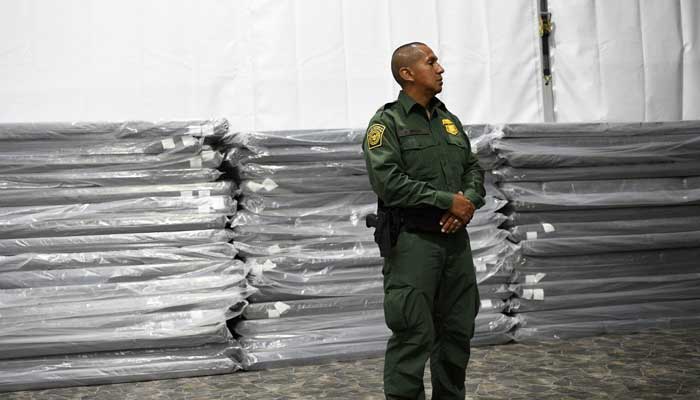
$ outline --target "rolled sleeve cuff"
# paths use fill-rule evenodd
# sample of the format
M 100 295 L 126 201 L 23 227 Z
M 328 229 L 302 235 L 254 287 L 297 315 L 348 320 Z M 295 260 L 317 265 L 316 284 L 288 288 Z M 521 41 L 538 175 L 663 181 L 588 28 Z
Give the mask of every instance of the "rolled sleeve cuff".
M 452 205 L 453 199 L 453 194 L 448 192 L 442 191 L 436 191 L 435 201 L 434 205 L 438 208 L 446 210 L 450 209 Z
M 470 200 L 473 204 L 476 209 L 478 209 L 482 207 L 485 203 L 484 198 L 474 190 L 465 190 L 464 192 L 464 196 Z

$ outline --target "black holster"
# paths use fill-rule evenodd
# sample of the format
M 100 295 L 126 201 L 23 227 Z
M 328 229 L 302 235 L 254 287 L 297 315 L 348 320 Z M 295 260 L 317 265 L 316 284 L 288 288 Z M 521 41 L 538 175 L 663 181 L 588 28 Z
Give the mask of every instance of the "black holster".
M 388 257 L 392 248 L 396 245 L 403 223 L 401 208 L 385 207 L 380 200 L 378 205 L 377 214 L 368 214 L 366 217 L 366 227 L 375 227 L 374 240 L 378 245 L 381 257 Z

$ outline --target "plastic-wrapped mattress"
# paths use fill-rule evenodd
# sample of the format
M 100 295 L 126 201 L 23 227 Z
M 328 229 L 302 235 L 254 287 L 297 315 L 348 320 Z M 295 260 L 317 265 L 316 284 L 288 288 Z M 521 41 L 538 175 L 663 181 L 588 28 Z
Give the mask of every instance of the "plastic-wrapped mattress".
M 81 169 L 73 170 L 64 170 L 60 172 L 29 173 L 0 175 L 0 190 L 17 189 L 38 189 L 80 187 L 128 186 L 137 185 L 181 184 L 216 181 L 223 173 L 213 168 L 187 168 L 185 169 L 153 170 L 98 171 Z
M 500 186 L 501 191 L 510 199 L 515 210 L 558 210 L 576 208 L 599 208 L 655 206 L 670 205 L 687 205 L 700 203 L 700 177 L 680 178 L 636 179 L 606 180 L 561 181 L 543 182 L 517 182 L 505 183 Z
M 274 367 L 292 364 L 303 364 L 347 357 L 370 356 L 379 356 L 384 352 L 387 340 L 391 333 L 385 325 L 383 311 L 378 310 L 313 316 L 247 321 L 239 325 L 244 336 L 241 340 L 242 347 L 250 353 L 245 368 L 256 369 Z M 475 336 L 472 340 L 472 345 L 479 345 L 505 343 L 511 340 L 510 331 L 516 322 L 515 319 L 499 313 L 482 313 L 477 316 L 476 323 Z
M 128 186 L 102 187 L 53 189 L 49 190 L 39 189 L 3 190 L 0 199 L 0 207 L 15 207 L 19 204 L 26 206 L 86 203 L 96 203 L 147 197 L 186 197 L 232 196 L 236 194 L 237 188 L 234 182 L 223 181 L 221 182 L 214 182 L 187 184 L 140 185 Z
M 554 339 L 563 339 L 614 333 L 636 332 L 644 329 L 655 328 L 669 329 L 700 326 L 700 317 L 697 313 L 700 300 L 687 300 L 615 305 L 596 307 L 567 309 L 547 311 L 531 312 L 517 315 L 521 325 L 514 333 L 514 340 L 519 341 Z
M 41 252 L 45 253 L 78 252 L 87 249 L 94 251 L 101 251 L 162 247 L 185 246 L 218 242 L 226 242 L 232 239 L 232 232 L 222 229 L 214 229 L 212 230 L 203 230 L 168 232 L 157 232 L 113 234 L 54 237 L 45 237 L 14 239 L 0 239 L 0 255 L 13 255 L 24 253 Z
M 206 261 L 218 262 L 231 260 L 237 255 L 237 251 L 233 245 L 225 242 L 209 242 L 199 245 L 185 245 L 181 247 L 158 247 L 139 249 L 127 249 L 107 251 L 52 253 L 24 253 L 12 256 L 0 256 L 0 271 L 17 271 L 71 269 L 83 269 L 127 265 L 144 265 L 164 263 L 182 263 Z
M 156 122 L 142 121 L 109 122 L 105 121 L 85 122 L 52 122 L 30 123 L 8 123 L 0 124 L 0 141 L 54 140 L 83 140 L 87 138 L 94 140 L 105 140 L 143 138 L 167 138 L 175 136 L 188 135 L 197 137 L 222 136 L 228 131 L 229 125 L 227 120 L 223 119 L 215 120 L 161 121 Z
M 106 352 L 4 360 L 0 369 L 0 392 L 61 387 L 106 384 L 220 374 L 230 373 L 242 369 L 243 354 L 238 343 L 234 340 L 224 343 L 193 347 Z

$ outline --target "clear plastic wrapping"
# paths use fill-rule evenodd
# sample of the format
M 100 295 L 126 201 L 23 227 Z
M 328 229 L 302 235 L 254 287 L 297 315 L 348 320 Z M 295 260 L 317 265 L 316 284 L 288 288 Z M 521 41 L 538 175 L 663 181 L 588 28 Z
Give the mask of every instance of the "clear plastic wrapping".
M 312 160 L 317 161 L 330 161 L 359 160 L 363 160 L 362 149 L 359 144 L 332 144 L 334 145 L 316 146 L 300 146 L 278 147 L 234 148 L 230 149 L 226 156 L 226 160 L 233 164 L 244 163 L 251 161 L 256 163 L 271 164 L 290 164 Z
M 648 122 L 614 123 L 545 123 L 511 124 L 489 127 L 489 132 L 500 128 L 505 138 L 554 138 L 564 136 L 572 138 L 602 137 L 607 138 L 621 136 L 667 135 L 674 134 L 678 135 L 697 134 L 700 130 L 700 121 L 688 121 Z
M 496 140 L 492 145 L 498 156 L 506 161 L 508 165 L 515 167 L 547 168 L 564 167 L 579 167 L 609 165 L 696 161 L 700 156 L 700 136 L 699 131 L 691 135 L 674 135 L 670 134 L 654 137 L 609 137 L 583 138 L 571 137 L 538 139 L 512 139 Z
M 357 357 L 363 355 L 381 355 L 385 349 L 386 341 L 391 333 L 385 325 L 382 310 L 375 311 L 352 312 L 328 315 L 286 318 L 271 320 L 245 321 L 239 324 L 244 334 L 241 344 L 250 354 L 245 368 L 253 369 L 266 368 L 291 364 L 303 364 L 328 359 L 341 359 L 345 357 Z M 477 316 L 476 323 L 475 336 L 472 340 L 472 345 L 510 342 L 509 330 L 517 323 L 516 319 L 497 313 L 484 313 Z
M 339 144 L 355 144 L 359 146 L 365 135 L 365 129 L 332 129 L 328 130 L 284 130 L 268 132 L 229 132 L 221 140 L 222 144 L 229 146 L 253 148 L 262 147 L 299 146 L 319 146 Z
M 691 287 L 680 282 L 673 283 L 656 288 L 647 288 L 636 290 L 628 290 L 616 292 L 575 293 L 571 294 L 547 296 L 542 300 L 522 299 L 511 299 L 511 312 L 524 313 L 538 311 L 554 310 L 629 304 L 698 299 L 697 286 Z
M 152 122 L 144 121 L 104 122 L 53 122 L 31 123 L 8 123 L 0 124 L 0 141 L 53 140 L 82 140 L 86 138 L 93 140 L 103 140 L 145 138 L 156 138 L 188 135 L 196 137 L 221 136 L 228 132 L 229 122 L 224 119 L 214 119 L 210 120 L 168 121 L 158 121 Z
M 0 358 L 24 357 L 92 351 L 102 351 L 143 348 L 190 346 L 227 341 L 229 336 L 225 321 L 241 313 L 245 300 L 255 289 L 246 285 L 244 270 L 240 268 L 228 275 L 217 275 L 148 281 L 3 290 L 0 294 L 0 310 L 4 318 L 0 321 Z
M 198 376 L 230 373 L 242 369 L 243 354 L 239 344 L 234 340 L 220 344 L 213 344 L 197 347 L 139 350 L 78 354 L 37 358 L 26 358 L 3 361 L 0 367 L 0 392 L 61 387 L 92 385 Z
M 511 229 L 511 239 L 517 242 L 524 240 L 545 240 L 551 238 L 572 238 L 588 236 L 596 236 L 627 235 L 651 233 L 664 233 L 697 231 L 700 224 L 700 216 L 687 216 L 675 218 L 599 221 L 587 222 L 571 222 L 532 224 L 516 226 Z
M 335 213 L 359 205 L 363 207 L 370 204 L 376 204 L 377 200 L 376 194 L 370 191 L 334 192 L 317 193 L 312 195 L 301 196 L 292 194 L 279 194 L 266 192 L 246 192 L 239 200 L 243 208 L 248 211 L 259 214 L 286 216 L 298 216 L 315 214 L 326 215 L 325 213 Z
M 95 171 L 91 169 L 66 170 L 59 172 L 49 172 L 0 175 L 0 190 L 17 189 L 37 189 L 83 187 L 124 186 L 141 185 L 174 184 L 183 184 L 216 181 L 223 173 L 215 169 L 196 168 L 192 169 L 158 170 L 99 171 Z
M 362 236 L 315 237 L 307 238 L 290 238 L 282 239 L 260 235 L 248 235 L 234 234 L 234 245 L 244 257 L 271 256 L 282 253 L 291 253 L 308 252 L 313 253 L 321 251 L 343 251 L 349 256 L 356 254 L 363 254 L 369 250 L 378 248 L 373 240 L 371 232 L 368 230 L 367 234 Z M 501 245 L 508 236 L 509 232 L 486 225 L 485 229 L 470 231 L 470 241 L 472 250 L 475 257 L 496 251 L 495 248 Z
M 600 266 L 574 266 L 570 267 L 565 263 L 554 266 L 518 267 L 517 270 L 523 276 L 526 281 L 536 279 L 542 275 L 547 280 L 558 281 L 576 279 L 594 279 L 604 277 L 610 278 L 634 276 L 652 276 L 670 274 L 683 274 L 692 273 L 697 270 L 697 263 L 692 259 L 676 263 L 665 261 L 653 264 L 636 264 L 628 265 L 620 264 L 618 265 L 612 264 Z
M 379 252 L 376 248 L 369 248 L 365 250 L 360 249 L 356 252 L 339 251 L 319 252 L 285 252 L 269 256 L 255 257 L 247 257 L 246 262 L 251 265 L 251 269 L 256 270 L 274 268 L 282 271 L 299 273 L 321 271 L 332 271 L 336 269 L 351 269 L 379 265 L 383 264 L 383 259 L 379 256 Z
M 37 287 L 75 285 L 89 285 L 135 281 L 187 278 L 193 278 L 214 274 L 229 275 L 241 268 L 243 262 L 235 260 L 205 261 L 200 260 L 174 263 L 120 265 L 85 267 L 74 268 L 25 270 L 0 272 L 0 289 L 28 288 Z
M 509 217 L 514 225 L 520 225 L 544 223 L 577 222 L 607 221 L 618 220 L 631 220 L 650 219 L 673 218 L 700 215 L 700 205 L 692 205 L 690 206 L 665 206 L 643 207 L 633 207 L 602 209 L 576 209 L 570 210 L 536 211 L 532 212 L 522 211 L 511 213 Z
M 519 168 L 504 166 L 492 171 L 499 182 L 542 181 L 568 181 L 573 180 L 643 178 L 685 177 L 700 176 L 700 162 L 696 161 L 686 162 L 655 162 L 640 164 L 575 167 L 539 168 Z
M 268 193 L 281 194 L 297 194 L 305 198 L 316 193 L 351 192 L 371 191 L 371 188 L 368 177 L 358 175 L 356 176 L 322 177 L 305 177 L 283 178 L 274 179 L 266 178 L 262 180 L 242 180 L 241 187 L 243 194 L 254 193 L 260 193 L 266 196 Z
M 382 309 L 384 296 L 383 293 L 360 296 L 349 296 L 296 300 L 284 302 L 280 301 L 253 303 L 249 304 L 244 310 L 243 315 L 246 320 L 262 319 L 286 317 L 294 317 L 351 312 Z
M 700 176 L 689 178 L 630 179 L 614 180 L 606 180 L 535 182 L 505 183 L 499 187 L 511 202 L 516 210 L 556 210 L 565 208 L 576 207 L 582 208 L 613 207 L 677 205 L 688 205 L 700 203 Z
M 170 154 L 183 153 L 196 154 L 202 150 L 202 139 L 191 136 L 175 136 L 162 139 L 158 138 L 108 140 L 95 140 L 87 137 L 76 141 L 55 140 L 27 141 L 5 141 L 0 149 L 0 160 L 13 159 L 21 159 L 27 157 L 31 159 L 44 159 L 68 156 L 111 155 L 156 154 L 166 153 Z
M 610 293 L 640 290 L 655 290 L 666 289 L 670 290 L 698 287 L 700 283 L 700 273 L 690 273 L 686 274 L 678 274 L 643 276 L 644 275 L 611 278 L 606 276 L 592 279 L 575 279 L 552 281 L 544 276 L 538 282 L 520 284 L 516 285 L 518 289 L 510 289 L 521 297 L 535 289 L 541 289 L 546 300 L 548 296 L 562 296 L 583 293 Z M 697 297 L 700 298 L 700 292 Z
M 540 268 L 572 270 L 592 267 L 607 268 L 611 271 L 623 266 L 653 266 L 660 271 L 664 270 L 666 266 L 671 266 L 691 262 L 700 258 L 700 247 L 696 246 L 688 248 L 651 250 L 646 249 L 637 252 L 631 251 L 590 254 L 591 253 L 574 256 L 560 256 L 550 255 L 521 257 L 513 261 L 518 269 L 527 268 L 532 270 Z
M 128 249 L 105 251 L 58 253 L 25 253 L 13 256 L 0 256 L 0 271 L 20 271 L 67 269 L 83 269 L 113 266 L 158 264 L 163 263 L 183 263 L 205 261 L 212 261 L 216 262 L 232 260 L 238 253 L 232 244 L 224 242 L 208 242 L 200 245 L 185 245 L 181 247 L 171 247 L 165 246 L 140 249 Z
M 264 302 L 298 300 L 324 297 L 355 296 L 377 295 L 384 292 L 382 279 L 367 277 L 366 279 L 310 282 L 297 282 L 265 280 L 254 281 L 253 284 L 259 291 L 252 295 L 250 301 L 255 302 Z M 479 285 L 480 296 L 485 299 L 492 299 L 496 298 L 505 300 L 512 296 L 513 292 L 509 288 L 509 284 L 495 284 L 488 283 Z
M 172 232 L 160 232 L 96 235 L 56 237 L 47 237 L 16 239 L 0 239 L 0 255 L 14 255 L 24 253 L 42 252 L 46 253 L 63 252 L 75 252 L 87 249 L 94 251 L 100 251 L 162 247 L 184 246 L 217 242 L 226 242 L 232 239 L 232 233 L 227 230 L 221 229 L 217 230 L 203 230 Z
M 87 218 L 93 216 L 99 216 L 103 217 L 110 216 L 141 214 L 147 212 L 156 212 L 166 214 L 171 213 L 177 215 L 178 213 L 199 214 L 219 214 L 232 216 L 236 214 L 237 203 L 229 196 L 209 196 L 205 197 L 148 197 L 119 200 L 97 203 L 28 206 L 0 207 L 0 225 L 15 224 L 26 224 L 43 221 Z
M 88 169 L 95 169 L 101 171 L 117 171 L 133 169 L 171 169 L 204 168 L 215 169 L 221 165 L 223 157 L 220 153 L 209 150 L 205 150 L 198 154 L 140 154 L 100 155 L 74 155 L 41 157 L 37 155 L 8 155 L 0 158 L 0 174 L 47 172 L 59 170 Z
M 523 255 L 543 256 L 586 255 L 584 254 L 629 251 L 653 250 L 695 247 L 700 243 L 700 230 L 683 232 L 634 234 L 601 236 L 592 236 L 565 238 L 557 238 L 537 240 L 527 240 L 520 242 Z
M 194 197 L 223 196 L 230 196 L 236 193 L 237 187 L 233 182 L 227 181 L 217 182 L 182 184 L 141 185 L 89 188 L 73 188 L 46 190 L 42 189 L 33 190 L 29 189 L 21 190 L 3 190 L 0 197 L 0 207 L 15 207 L 19 204 L 26 206 L 86 203 L 96 203 L 146 197 L 181 197 L 185 198 Z
M 369 310 L 383 310 L 383 303 L 384 293 L 371 295 L 335 297 L 311 299 L 293 300 L 284 302 L 280 301 L 255 303 L 251 303 L 245 308 L 243 315 L 246 320 L 307 316 L 326 314 L 333 314 Z M 506 309 L 509 303 L 498 299 L 482 299 L 480 313 L 497 313 Z
M 683 300 L 679 301 L 653 302 L 637 304 L 631 304 L 534 312 L 524 313 L 517 316 L 520 324 L 514 333 L 514 339 L 520 342 L 539 340 L 565 339 L 606 334 L 635 332 L 646 329 L 655 328 L 671 329 L 695 327 L 700 327 L 700 318 L 697 314 L 697 310 L 700 305 L 700 300 Z
M 209 214 L 189 214 L 181 213 L 165 213 L 98 215 L 80 218 L 74 217 L 69 219 L 51 220 L 40 220 L 29 222 L 8 222 L 0 221 L 0 239 L 38 237 L 118 234 L 127 233 L 185 231 L 213 229 L 225 229 L 229 217 L 225 215 Z
M 354 328 L 381 327 L 381 334 L 388 338 L 390 331 L 385 325 L 384 310 L 368 310 L 366 311 L 357 311 L 333 314 L 325 314 L 306 316 L 271 319 L 249 320 L 241 321 L 236 327 L 236 332 L 244 337 L 252 338 L 248 340 L 242 338 L 241 343 L 248 350 L 254 348 L 256 340 L 276 340 L 293 337 L 293 333 L 342 329 L 348 330 Z M 512 326 L 512 318 L 500 313 L 479 313 L 476 318 L 476 324 L 475 335 L 498 331 L 509 330 Z M 278 334 L 280 338 L 274 338 L 273 334 Z M 301 341 L 306 340 L 302 337 L 298 337 Z
M 292 165 L 268 164 L 255 163 L 249 162 L 238 164 L 238 169 L 239 173 L 242 178 L 251 180 L 269 178 L 275 179 L 279 177 L 324 177 L 337 176 L 360 175 L 367 176 L 366 165 L 365 160 L 360 159 L 356 160 L 331 161 L 319 162 L 299 162 Z

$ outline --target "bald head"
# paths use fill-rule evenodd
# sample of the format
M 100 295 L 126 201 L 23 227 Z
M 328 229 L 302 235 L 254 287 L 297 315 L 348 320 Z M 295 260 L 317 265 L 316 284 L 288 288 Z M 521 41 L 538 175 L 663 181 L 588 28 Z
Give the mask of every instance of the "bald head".
M 401 78 L 400 73 L 401 68 L 413 66 L 412 65 L 426 55 L 422 48 L 427 46 L 426 44 L 419 42 L 412 42 L 400 46 L 393 52 L 391 62 L 391 68 L 392 74 L 397 83 L 402 87 L 404 86 L 404 80 Z

